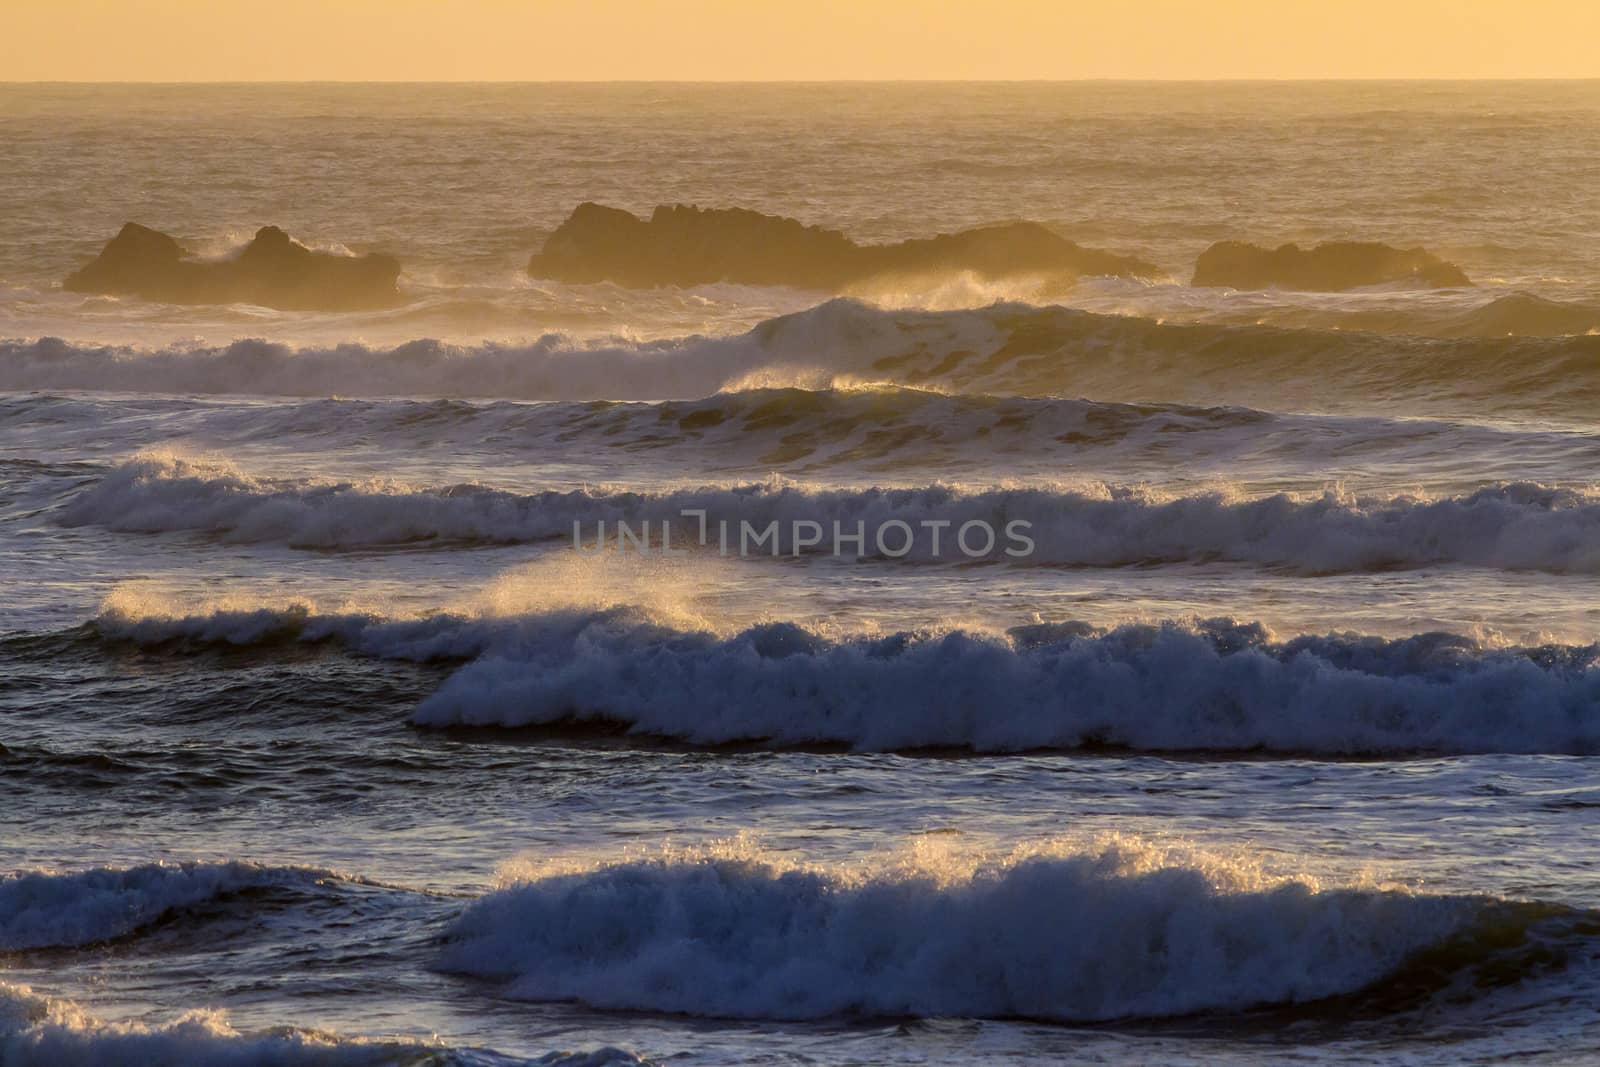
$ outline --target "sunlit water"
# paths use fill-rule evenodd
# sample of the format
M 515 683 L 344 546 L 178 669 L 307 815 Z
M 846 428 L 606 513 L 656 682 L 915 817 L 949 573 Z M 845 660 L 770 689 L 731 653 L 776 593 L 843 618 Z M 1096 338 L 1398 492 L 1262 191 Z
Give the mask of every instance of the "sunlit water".
M 0 1062 L 200 1062 L 258 1053 L 280 1062 L 505 1062 L 618 1045 L 591 1062 L 735 1063 L 1469 1061 L 1585 1062 L 1599 1055 L 1594 756 L 1600 752 L 1600 446 L 1593 415 L 1600 392 L 1600 89 L 1591 84 L 1350 86 L 316 87 L 0 88 L 0 874 Z M 1017 217 L 1163 265 L 1170 282 L 990 285 L 959 276 L 847 296 L 725 285 L 651 292 L 531 281 L 521 267 L 571 208 L 586 198 L 643 211 L 662 201 L 748 206 L 887 240 Z M 343 316 L 167 306 L 63 293 L 56 284 L 131 218 L 219 256 L 271 222 L 314 244 L 393 251 L 405 262 L 402 308 Z M 688 540 L 687 508 L 727 522 L 1029 521 L 1031 556 L 931 554 L 579 555 L 572 523 L 665 522 Z M 1195 255 L 1218 238 L 1425 244 L 1480 282 L 1471 290 L 1241 293 L 1186 285 Z

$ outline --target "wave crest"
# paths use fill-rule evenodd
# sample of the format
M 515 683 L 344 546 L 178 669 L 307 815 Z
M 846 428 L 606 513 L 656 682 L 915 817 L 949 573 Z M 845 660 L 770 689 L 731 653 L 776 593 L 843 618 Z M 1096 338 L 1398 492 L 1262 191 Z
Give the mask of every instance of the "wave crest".
M 1591 490 L 1522 482 L 1488 486 L 1461 496 L 1375 496 L 1328 490 L 1319 495 L 1246 496 L 1227 489 L 1172 495 L 1137 487 L 1091 485 L 1078 489 L 969 489 L 952 486 L 855 489 L 814 488 L 778 481 L 648 492 L 583 489 L 519 493 L 473 485 L 418 489 L 386 481 L 343 482 L 264 479 L 248 475 L 229 463 L 149 453 L 119 465 L 64 505 L 56 517 L 65 526 L 96 525 L 130 533 L 192 532 L 232 541 L 327 549 L 349 549 L 425 542 L 522 543 L 581 537 L 591 544 L 605 522 L 614 546 L 620 523 L 650 527 L 652 551 L 662 551 L 662 526 L 669 526 L 675 551 L 697 546 L 720 553 L 724 528 L 732 555 L 776 524 L 776 540 L 758 541 L 754 552 L 778 556 L 839 550 L 847 555 L 935 560 L 992 559 L 1029 565 L 1114 566 L 1179 562 L 1238 561 L 1314 573 L 1343 573 L 1447 564 L 1585 574 L 1600 573 L 1600 497 Z M 956 535 L 970 521 L 988 526 L 994 537 L 961 543 Z M 821 542 L 806 547 L 800 523 L 820 523 Z M 860 549 L 842 538 L 859 530 L 867 536 Z M 1018 522 L 1032 544 L 1028 550 L 1010 530 Z M 911 527 L 909 550 L 900 552 L 906 536 L 891 524 Z
M 302 867 L 269 867 L 246 862 L 150 864 L 128 868 L 101 867 L 74 873 L 27 871 L 0 878 L 0 950 L 23 950 L 50 947 L 75 947 L 110 941 L 138 932 L 182 910 L 244 893 L 309 889 L 341 877 L 329 871 Z
M 748 1018 L 810 1019 L 842 1015 L 1023 1017 L 1071 1023 L 1161 1017 L 1311 1001 L 1362 989 L 1398 969 L 1408 956 L 1513 907 L 1484 899 L 1421 895 L 1397 889 L 1322 886 L 1308 876 L 1273 877 L 1244 861 L 1126 838 L 1085 847 L 1069 842 L 1040 842 L 1000 856 L 960 857 L 932 847 L 854 867 L 812 867 L 763 853 L 744 840 L 553 874 L 526 873 L 471 907 L 452 927 L 441 964 L 447 969 L 503 981 L 510 996 L 536 1000 L 576 1000 L 592 1006 Z
M 1077 622 L 1035 623 L 1002 633 L 960 629 L 833 637 L 784 621 L 723 634 L 631 607 L 573 608 L 489 617 L 458 614 L 394 621 L 358 614 L 318 616 L 302 606 L 285 609 L 136 618 L 111 609 L 95 624 L 104 637 L 159 647 L 170 642 L 338 639 L 359 654 L 404 660 L 466 660 L 411 716 L 423 726 L 623 728 L 634 734 L 699 745 L 836 746 L 872 751 L 938 749 L 993 752 L 1111 747 L 1150 752 L 1262 752 L 1350 756 L 1432 753 L 1600 753 L 1600 646 L 1495 647 L 1443 632 L 1390 640 L 1347 633 L 1277 638 L 1260 625 L 1225 619 L 1126 625 L 1108 630 Z
M 403 1038 L 375 1039 L 349 1037 L 287 1025 L 248 1033 L 236 1029 L 222 1010 L 193 1009 L 166 1023 L 101 1021 L 75 1002 L 41 995 L 26 986 L 0 981 L 0 1061 L 11 1067 L 103 1067 L 107 1064 L 137 1064 L 141 1067 L 189 1067 L 201 1063 L 217 1067 L 499 1067 L 515 1062 L 552 1067 L 649 1067 L 650 1061 L 615 1047 L 575 1053 L 554 1052 L 535 1060 L 516 1060 L 483 1050 L 450 1048 Z
M 1407 414 L 1519 413 L 1584 418 L 1600 404 L 1600 337 L 1472 338 L 1400 337 L 1338 330 L 1170 323 L 1054 307 L 1007 304 L 952 311 L 891 310 L 839 298 L 805 311 L 768 320 L 743 335 L 656 341 L 590 341 L 552 334 L 529 343 L 462 346 L 424 339 L 389 349 L 353 344 L 299 349 L 255 339 L 220 347 L 77 346 L 57 338 L 0 341 L 0 389 L 316 395 L 463 397 L 550 400 L 686 398 L 757 386 L 827 387 L 882 382 L 954 392 L 1039 396 L 1092 396 L 1104 401 L 1150 401 L 1318 411 L 1381 410 Z M 1337 371 L 1339 390 L 1328 389 L 1329 374 Z
M 451 676 L 412 716 L 419 724 L 525 726 L 572 722 L 621 723 L 633 732 L 702 744 L 841 745 L 863 750 L 960 749 L 989 752 L 1110 746 L 1147 751 L 1264 751 L 1351 755 L 1417 752 L 1600 752 L 1600 647 L 1491 650 L 1454 635 L 1427 634 L 1394 641 L 1341 634 L 1276 641 L 1262 627 L 1219 620 L 1198 624 L 1127 625 L 1107 632 L 1073 623 L 1023 627 L 1003 637 L 963 630 L 832 640 L 790 623 L 766 624 L 729 637 L 677 631 L 614 612 L 586 621 L 567 619 L 519 635 L 517 642 L 495 646 Z

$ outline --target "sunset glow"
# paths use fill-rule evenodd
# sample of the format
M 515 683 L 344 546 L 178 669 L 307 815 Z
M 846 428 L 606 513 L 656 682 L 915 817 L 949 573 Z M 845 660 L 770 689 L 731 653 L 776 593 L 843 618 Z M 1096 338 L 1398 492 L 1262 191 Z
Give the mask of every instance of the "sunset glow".
M 673 3 L 630 0 L 224 0 L 9 0 L 0 7 L 0 80 L 161 81 L 249 80 L 430 81 L 900 79 L 1575 78 L 1600 76 L 1600 6 L 1581 0 L 1350 0 L 1301 4 L 1275 0 L 1152 0 L 1134 5 L 1085 0 L 997 0 L 981 4 L 926 0 L 812 0 L 803 4 L 739 0 L 681 0 Z
M 932 1067 L 1600 1064 L 1600 0 L 989 0 L 0 0 L 0 1067 Z

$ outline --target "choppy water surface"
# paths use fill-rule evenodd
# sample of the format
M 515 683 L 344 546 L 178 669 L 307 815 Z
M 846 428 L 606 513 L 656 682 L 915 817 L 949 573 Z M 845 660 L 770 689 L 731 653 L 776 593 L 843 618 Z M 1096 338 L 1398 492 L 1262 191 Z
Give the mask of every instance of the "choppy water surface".
M 1600 436 L 1600 214 L 1600 88 L 1557 83 L 1480 85 L 695 87 L 689 86 L 0 87 L 0 1063 L 722 1063 L 1588 1061 L 1600 1055 L 1600 934 L 1592 814 L 1600 808 Z M 642 291 L 531 280 L 521 266 L 578 201 L 752 206 L 884 241 L 1019 217 L 1164 267 L 1164 283 L 928 278 L 845 295 L 728 285 Z M 178 307 L 64 293 L 57 283 L 131 218 L 221 256 L 266 222 L 326 247 L 391 250 L 405 262 L 399 309 L 342 315 Z M 1195 255 L 1224 237 L 1271 243 L 1360 237 L 1431 248 L 1471 274 L 1473 289 L 1239 292 L 1186 285 Z M 1029 523 L 1031 552 L 844 552 L 780 537 L 777 553 L 579 554 L 571 530 L 625 522 L 696 540 L 690 514 L 727 524 Z

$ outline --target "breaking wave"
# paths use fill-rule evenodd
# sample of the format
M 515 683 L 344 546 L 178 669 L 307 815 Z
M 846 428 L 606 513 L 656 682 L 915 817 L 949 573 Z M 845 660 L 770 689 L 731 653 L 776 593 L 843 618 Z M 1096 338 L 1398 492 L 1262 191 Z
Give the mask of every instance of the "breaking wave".
M 270 867 L 244 862 L 152 864 L 127 868 L 102 867 L 74 873 L 23 872 L 0 878 L 0 951 L 82 946 L 114 940 L 143 930 L 182 910 L 242 894 L 283 890 L 302 891 L 343 879 L 330 871 L 298 867 Z
M 140 1067 L 191 1067 L 197 1063 L 217 1067 L 510 1067 L 514 1064 L 548 1067 L 647 1067 L 649 1062 L 621 1049 L 609 1048 L 577 1053 L 552 1053 L 533 1060 L 514 1059 L 486 1050 L 453 1048 L 405 1039 L 366 1039 L 289 1026 L 246 1032 L 235 1029 L 224 1012 L 213 1009 L 193 1009 L 166 1023 L 104 1022 L 73 1001 L 39 995 L 29 987 L 0 981 L 0 1062 L 12 1067 L 102 1067 L 107 1064 L 136 1064 Z
M 1497 647 L 1443 632 L 1388 639 L 1344 633 L 1277 638 L 1260 625 L 1223 619 L 1099 628 L 1074 622 L 1028 624 L 1003 633 L 961 629 L 833 637 L 784 621 L 723 634 L 636 608 L 562 609 L 507 616 L 452 614 L 394 620 L 354 613 L 323 615 L 304 605 L 188 614 L 137 614 L 113 603 L 94 624 L 101 638 L 157 647 L 198 642 L 338 641 L 358 654 L 402 660 L 467 661 L 412 713 L 415 724 L 433 727 L 589 727 L 700 745 L 835 746 L 874 751 L 941 749 L 992 752 L 1109 747 L 1141 751 L 1259 752 L 1343 756 L 1428 753 L 1597 753 L 1600 744 L 1600 646 Z
M 660 552 L 663 522 L 676 551 L 695 545 L 721 552 L 724 528 L 729 552 L 775 555 L 834 551 L 835 538 L 865 531 L 862 546 L 840 539 L 843 554 L 928 560 L 984 558 L 1036 565 L 1115 566 L 1171 562 L 1241 561 L 1318 574 L 1443 565 L 1600 574 L 1600 497 L 1592 490 L 1521 483 L 1494 485 L 1460 496 L 1376 496 L 1329 490 L 1317 495 L 1248 496 L 1228 489 L 1173 495 L 1137 487 L 1093 485 L 1078 489 L 971 489 L 940 485 L 899 489 L 815 488 L 778 481 L 654 492 L 589 489 L 519 493 L 472 485 L 419 489 L 384 481 L 346 482 L 265 479 L 244 473 L 228 463 L 147 454 L 119 465 L 59 508 L 58 522 L 139 533 L 190 532 L 234 541 L 337 550 L 416 543 L 516 543 L 573 538 L 575 529 L 591 544 L 604 521 L 615 543 L 619 522 L 650 527 L 652 551 Z M 982 523 L 995 533 L 991 539 L 979 527 L 963 540 L 966 523 Z M 776 523 L 777 537 L 757 541 Z M 821 529 L 816 545 L 799 544 Z
M 575 1000 L 594 1007 L 761 1019 L 811 1019 L 844 1015 L 1026 1018 L 1076 1023 L 1235 1012 L 1267 1005 L 1301 1004 L 1355 992 L 1401 972 L 1414 955 L 1450 942 L 1466 943 L 1462 968 L 1486 962 L 1497 942 L 1520 941 L 1548 909 L 1477 897 L 1439 896 L 1368 886 L 1324 886 L 1306 875 L 1273 876 L 1251 862 L 1125 838 L 1084 846 L 1064 841 L 1039 842 L 1005 854 L 965 857 L 931 846 L 849 867 L 812 866 L 762 853 L 744 840 L 551 873 L 525 870 L 468 910 L 449 932 L 442 968 L 502 981 L 509 996 L 533 1000 Z
M 894 310 L 838 298 L 803 312 L 767 320 L 743 335 L 652 341 L 583 341 L 555 333 L 525 344 L 454 345 L 426 339 L 387 349 L 358 344 L 299 348 L 250 339 L 219 347 L 80 346 L 55 338 L 0 341 L 0 390 L 85 390 L 305 396 L 332 395 L 456 397 L 557 400 L 685 398 L 756 386 L 828 387 L 878 381 L 962 393 L 1093 396 L 1105 401 L 1151 401 L 1343 412 L 1364 407 L 1408 414 L 1517 413 L 1583 418 L 1600 403 L 1600 336 L 1431 338 L 1323 329 L 1165 322 L 1061 308 L 1010 304 L 949 311 Z

